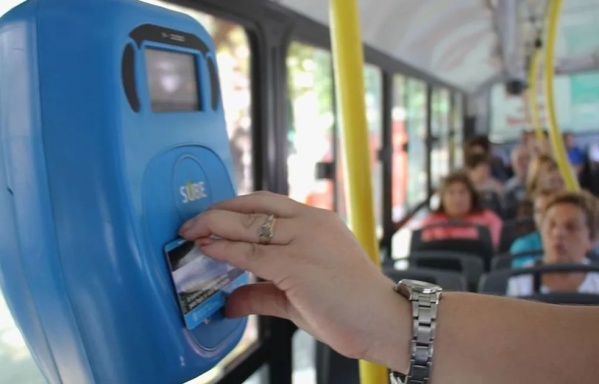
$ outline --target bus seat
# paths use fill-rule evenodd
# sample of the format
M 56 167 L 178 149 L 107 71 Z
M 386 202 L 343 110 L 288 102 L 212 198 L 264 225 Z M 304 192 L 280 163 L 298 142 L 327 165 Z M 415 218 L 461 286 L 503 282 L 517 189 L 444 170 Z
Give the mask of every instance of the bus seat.
M 567 272 L 599 272 L 599 264 L 592 264 L 588 265 L 584 264 L 578 264 L 564 263 L 562 264 L 554 264 L 537 266 L 528 268 L 508 269 L 504 269 L 496 270 L 482 276 L 479 285 L 479 292 L 486 294 L 500 295 L 502 296 L 506 294 L 509 280 L 512 277 L 529 274 L 535 274 Z
M 494 249 L 489 229 L 486 227 L 470 223 L 458 222 L 448 222 L 446 223 L 434 224 L 413 231 L 410 246 L 410 253 L 421 251 L 444 251 L 468 253 L 478 256 L 483 260 L 484 270 L 488 272 L 494 253 Z M 473 238 L 448 238 L 423 241 L 423 232 L 436 227 L 472 227 L 477 231 L 477 235 Z
M 508 221 L 516 219 L 518 215 L 519 202 L 518 201 L 514 201 L 511 199 L 506 200 L 508 201 L 504 201 L 504 205 L 502 211 L 503 214 L 502 217 L 505 221 Z
M 479 256 L 463 252 L 435 251 L 418 251 L 410 254 L 408 258 L 410 265 L 414 267 L 454 271 L 461 273 L 465 277 L 469 290 L 474 291 L 477 289 L 478 282 L 484 271 L 484 265 L 483 261 Z
M 500 242 L 498 250 L 501 253 L 508 252 L 514 240 L 520 237 L 535 231 L 536 227 L 533 218 L 523 218 L 521 219 L 516 219 L 504 222 L 502 228 L 500 239 Z
M 495 256 L 492 260 L 491 270 L 507 269 L 511 268 L 513 261 L 517 259 L 526 257 L 535 256 L 542 257 L 544 251 L 541 249 L 535 250 L 516 253 L 514 254 L 506 253 Z
M 599 294 L 595 294 L 572 292 L 554 292 L 545 294 L 541 293 L 529 296 L 519 297 L 523 299 L 543 302 L 552 304 L 571 305 L 599 305 Z
M 395 282 L 405 279 L 419 280 L 439 285 L 445 290 L 450 291 L 467 291 L 467 284 L 465 276 L 461 273 L 456 271 L 448 271 L 426 268 L 411 268 L 404 270 L 399 270 L 394 268 L 385 267 L 382 272 L 388 277 Z

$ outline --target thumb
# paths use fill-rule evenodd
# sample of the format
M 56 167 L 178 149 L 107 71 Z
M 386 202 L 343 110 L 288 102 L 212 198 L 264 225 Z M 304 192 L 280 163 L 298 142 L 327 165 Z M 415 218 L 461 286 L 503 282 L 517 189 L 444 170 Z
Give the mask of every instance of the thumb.
M 272 283 L 268 282 L 261 282 L 242 286 L 234 291 L 228 296 L 225 308 L 225 316 L 231 318 L 246 316 L 252 314 L 280 317 L 281 318 L 290 319 L 289 307 L 289 303 L 285 294 Z

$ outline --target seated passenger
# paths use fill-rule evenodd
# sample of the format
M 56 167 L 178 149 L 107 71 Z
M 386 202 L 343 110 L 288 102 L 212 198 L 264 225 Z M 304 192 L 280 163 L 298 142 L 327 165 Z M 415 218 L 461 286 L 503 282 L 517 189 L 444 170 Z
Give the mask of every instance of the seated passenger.
M 531 160 L 530 155 L 524 146 L 520 145 L 513 149 L 511 156 L 511 162 L 514 176 L 507 181 L 504 187 L 504 193 L 509 204 L 515 205 L 526 197 L 526 178 L 530 161 Z
M 526 188 L 529 195 L 532 196 L 539 190 L 544 189 L 550 189 L 556 192 L 564 189 L 565 184 L 556 162 L 550 155 L 540 155 L 531 161 L 526 182 Z
M 533 130 L 522 130 L 520 136 L 519 144 L 524 146 L 530 153 L 534 152 L 532 149 L 534 145 L 535 133 Z
M 577 263 L 587 264 L 591 262 L 586 255 L 591 251 L 596 238 L 598 226 L 596 208 L 597 204 L 591 196 L 584 192 L 577 193 L 563 192 L 554 196 L 547 202 L 546 209 L 542 217 L 541 231 L 544 255 L 540 264 Z M 541 275 L 538 280 L 531 275 L 522 275 L 509 278 L 507 296 L 528 296 L 535 293 L 562 292 L 599 293 L 599 273 L 553 273 Z M 534 287 L 537 282 L 539 287 Z
M 546 206 L 554 192 L 548 189 L 544 189 L 537 192 L 533 198 L 533 217 L 537 230 L 533 232 L 518 238 L 513 242 L 510 248 L 510 254 L 514 254 L 539 250 L 543 249 L 541 235 L 539 231 L 541 227 L 542 219 Z M 528 265 L 538 259 L 540 256 L 533 255 L 528 257 L 524 257 L 513 260 L 512 265 L 513 268 L 518 268 Z
M 576 175 L 580 175 L 586 161 L 586 157 L 584 152 L 577 146 L 575 142 L 575 138 L 573 134 L 569 132 L 564 132 L 562 135 L 565 147 L 566 147 L 568 160 L 573 168 Z
M 464 160 L 471 154 L 481 154 L 486 156 L 489 160 L 491 171 L 491 175 L 496 179 L 500 181 L 506 181 L 508 177 L 505 167 L 504 161 L 498 156 L 494 152 L 492 144 L 488 137 L 483 135 L 476 136 L 467 141 L 464 146 Z
M 487 192 L 493 192 L 500 196 L 502 195 L 503 189 L 500 182 L 492 177 L 491 172 L 491 166 L 489 157 L 483 154 L 470 154 L 465 159 L 465 165 L 467 173 L 472 182 L 477 190 L 482 193 Z
M 462 172 L 457 172 L 449 175 L 443 180 L 439 193 L 440 197 L 440 205 L 436 212 L 432 213 L 423 220 L 422 226 L 448 222 L 456 220 L 488 227 L 490 232 L 493 244 L 495 248 L 499 245 L 502 224 L 502 220 L 493 212 L 482 207 L 480 197 L 471 181 L 466 173 Z M 464 238 L 475 237 L 477 234 L 475 229 L 464 227 L 439 227 L 424 231 L 423 236 L 423 240 L 429 240 L 447 238 Z

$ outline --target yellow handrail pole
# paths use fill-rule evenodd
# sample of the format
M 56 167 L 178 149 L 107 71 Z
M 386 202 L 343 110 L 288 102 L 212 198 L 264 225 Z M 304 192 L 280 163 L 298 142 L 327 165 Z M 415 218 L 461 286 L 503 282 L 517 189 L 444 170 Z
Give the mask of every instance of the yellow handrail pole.
M 554 76 L 554 55 L 556 38 L 562 4 L 562 0 L 551 0 L 549 7 L 548 29 L 546 43 L 544 69 L 545 89 L 547 113 L 547 120 L 549 128 L 549 133 L 554 155 L 567 188 L 570 191 L 576 191 L 580 189 L 572 168 L 569 164 L 563 139 L 560 133 L 556 116 L 553 82 Z
M 538 101 L 539 73 L 541 48 L 535 47 L 530 63 L 529 74 L 528 104 L 530 120 L 534 130 L 538 142 L 542 143 L 544 139 L 543 129 L 541 125 Z
M 343 152 L 344 156 L 346 190 L 348 194 L 349 224 L 364 250 L 376 264 L 380 264 L 375 229 L 370 167 L 369 141 L 367 129 L 363 67 L 364 59 L 360 32 L 357 0 L 330 0 L 331 35 L 337 100 L 341 118 Z M 360 376 L 362 384 L 380 384 L 388 382 L 387 368 L 365 361 L 360 361 Z

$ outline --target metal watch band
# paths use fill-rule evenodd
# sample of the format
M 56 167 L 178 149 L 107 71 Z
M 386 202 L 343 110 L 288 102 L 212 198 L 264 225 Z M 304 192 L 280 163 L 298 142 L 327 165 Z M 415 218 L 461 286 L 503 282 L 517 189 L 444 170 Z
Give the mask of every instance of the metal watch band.
M 406 375 L 396 372 L 391 372 L 391 384 L 428 384 L 430 376 L 430 369 L 432 364 L 433 350 L 433 343 L 435 336 L 437 309 L 440 297 L 440 293 L 428 293 L 412 292 L 410 300 L 412 305 L 413 331 L 413 335 L 411 343 L 411 359 L 409 371 Z

